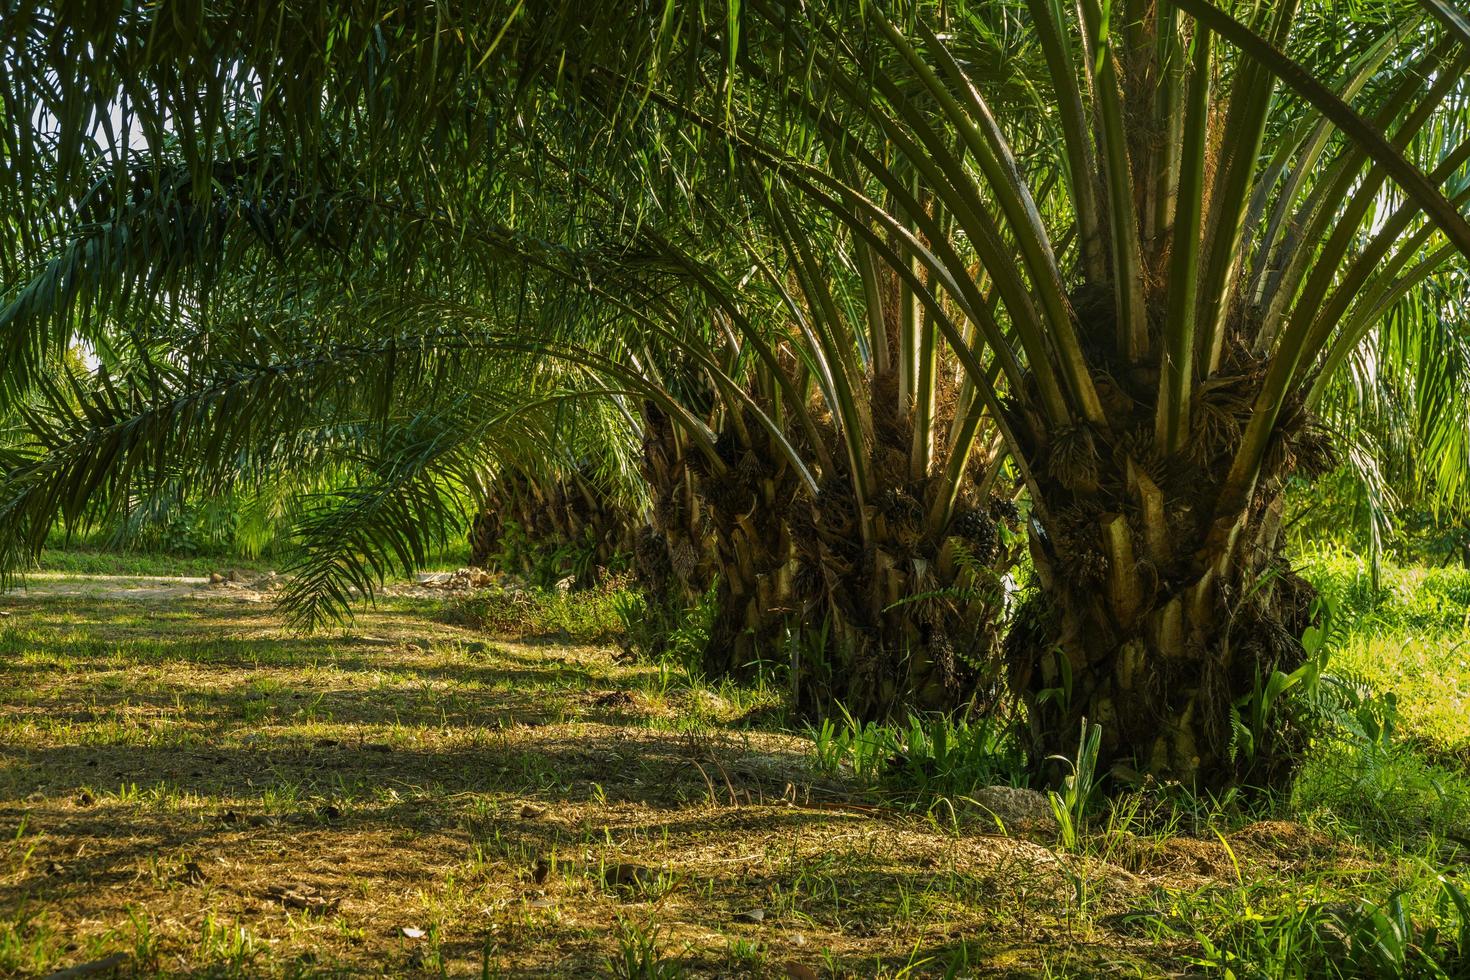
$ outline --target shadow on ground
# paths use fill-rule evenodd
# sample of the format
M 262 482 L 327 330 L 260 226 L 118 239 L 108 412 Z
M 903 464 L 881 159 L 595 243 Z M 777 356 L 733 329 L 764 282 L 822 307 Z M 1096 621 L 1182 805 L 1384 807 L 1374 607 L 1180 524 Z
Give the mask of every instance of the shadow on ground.
M 158 601 L 7 594 L 0 626 L 0 767 L 0 918 L 0 969 L 35 972 L 124 948 L 138 972 L 226 975 L 590 975 L 637 948 L 701 975 L 782 975 L 790 962 L 825 975 L 942 974 L 951 963 L 991 975 L 1031 976 L 1046 963 L 1063 971 L 1158 973 L 1174 954 L 1127 935 L 1078 925 L 1071 869 L 1047 848 L 972 827 L 856 806 L 848 788 L 814 771 L 805 740 L 787 733 L 733 727 L 763 707 L 662 683 L 649 667 L 619 663 L 610 649 L 494 642 L 390 603 L 360 618 L 346 635 L 292 635 L 268 606 L 178 597 Z M 1126 872 L 1092 896 L 1099 908 L 1128 906 L 1140 881 Z M 7 936 L 15 949 L 39 950 L 26 963 L 4 961 Z

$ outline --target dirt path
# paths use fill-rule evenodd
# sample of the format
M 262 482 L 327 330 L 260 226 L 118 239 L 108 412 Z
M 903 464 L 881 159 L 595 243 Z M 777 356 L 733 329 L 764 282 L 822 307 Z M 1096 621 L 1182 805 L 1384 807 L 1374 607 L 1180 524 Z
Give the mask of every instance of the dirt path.
M 277 586 L 278 580 L 270 576 L 246 575 L 234 580 L 225 579 L 216 581 L 203 577 L 173 576 L 91 575 L 42 572 L 27 574 L 24 583 L 0 593 L 0 603 L 15 599 L 82 598 L 105 600 L 170 601 L 186 598 L 211 599 L 223 598 L 251 602 L 265 602 Z

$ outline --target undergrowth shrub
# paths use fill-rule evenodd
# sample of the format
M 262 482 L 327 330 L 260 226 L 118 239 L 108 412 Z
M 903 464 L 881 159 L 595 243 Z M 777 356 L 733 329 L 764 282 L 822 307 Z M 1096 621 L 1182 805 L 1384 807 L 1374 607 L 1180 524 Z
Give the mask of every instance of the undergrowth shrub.
M 1376 588 L 1367 560 L 1341 549 L 1322 548 L 1307 554 L 1303 572 L 1352 624 L 1348 635 L 1331 642 L 1332 661 L 1310 697 L 1293 700 L 1292 710 L 1313 714 L 1320 728 L 1295 791 L 1296 806 L 1389 845 L 1466 833 L 1465 813 L 1470 813 L 1470 604 L 1470 571 L 1459 568 L 1384 568 Z
M 613 607 L 622 632 L 621 642 L 627 651 L 645 661 L 676 665 L 692 675 L 699 673 L 714 619 L 717 587 L 713 587 L 694 603 L 660 602 L 641 589 L 629 588 L 618 591 L 613 600 Z
M 818 767 L 828 774 L 849 776 L 873 794 L 892 802 L 923 804 L 939 798 L 962 799 L 979 788 L 997 784 L 1024 785 L 1027 779 L 1025 754 L 1002 721 L 990 716 L 971 721 L 951 719 L 941 715 L 911 715 L 905 724 L 860 723 L 844 712 L 842 719 L 827 718 L 809 730 Z
M 1410 744 L 1398 743 L 1385 752 L 1364 751 L 1359 745 L 1343 744 L 1323 746 L 1314 756 L 1295 788 L 1293 802 L 1296 810 L 1311 815 L 1315 823 L 1334 826 L 1352 837 L 1377 841 L 1387 847 L 1404 847 L 1417 840 L 1435 847 L 1447 834 L 1464 840 L 1470 828 L 1470 779 L 1463 770 L 1432 764 Z
M 1340 978 L 1344 980 L 1396 980 L 1400 978 L 1459 980 L 1470 975 L 1470 903 L 1463 883 L 1443 875 L 1426 875 L 1409 887 L 1396 888 L 1378 902 L 1363 897 L 1352 901 L 1305 899 L 1300 894 L 1283 893 L 1273 885 L 1243 884 L 1238 888 L 1175 894 L 1162 904 L 1155 922 L 1158 934 L 1191 939 L 1199 950 L 1185 959 L 1212 975 L 1250 980 L 1307 980 L 1311 978 Z
M 607 578 L 592 588 L 580 591 L 512 586 L 497 586 L 454 599 L 445 608 L 443 615 L 447 621 L 474 627 L 496 636 L 553 637 L 571 642 L 591 644 L 613 642 L 623 635 L 623 620 L 619 611 L 627 601 L 630 585 L 626 577 Z
M 1335 547 L 1326 546 L 1297 553 L 1299 572 L 1311 582 L 1321 595 L 1354 621 L 1356 631 L 1367 633 L 1415 632 L 1423 635 L 1470 630 L 1470 569 L 1451 567 L 1401 567 L 1383 564 L 1376 585 L 1369 558 Z

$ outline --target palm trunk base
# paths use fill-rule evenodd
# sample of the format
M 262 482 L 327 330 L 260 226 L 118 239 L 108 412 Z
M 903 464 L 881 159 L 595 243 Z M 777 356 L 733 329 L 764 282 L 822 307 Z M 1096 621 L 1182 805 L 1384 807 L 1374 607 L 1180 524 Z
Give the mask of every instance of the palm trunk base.
M 963 714 L 991 708 L 1000 697 L 1005 594 L 1002 578 L 1016 557 L 1001 544 L 1001 523 L 1015 529 L 1015 514 L 1000 503 L 967 512 L 963 535 L 949 534 L 938 543 L 924 538 L 915 523 L 895 519 L 883 523 L 884 538 L 865 547 L 852 543 L 840 533 L 822 534 L 820 523 L 798 539 L 798 551 L 814 559 L 796 577 L 806 622 L 796 647 L 793 682 L 798 708 L 805 714 L 824 717 L 838 708 L 858 720 L 887 721 L 912 712 Z
M 1095 591 L 1037 592 L 1019 612 L 1007 642 L 1012 684 L 1027 708 L 1034 759 L 1041 763 L 1056 754 L 1071 759 L 1083 721 L 1100 724 L 1103 736 L 1096 769 L 1131 782 L 1140 777 L 1217 793 L 1227 788 L 1280 792 L 1291 786 L 1306 740 L 1284 712 L 1273 711 L 1257 726 L 1254 700 L 1274 671 L 1291 672 L 1305 661 L 1300 637 L 1309 624 L 1315 590 L 1277 558 L 1254 578 L 1254 592 L 1198 585 L 1165 598 L 1124 629 Z
M 963 715 L 991 701 L 996 692 L 993 676 L 977 663 L 994 661 L 994 656 L 973 661 L 958 655 L 951 637 L 939 631 L 892 630 L 891 635 L 909 634 L 906 639 L 885 641 L 843 629 L 834 636 L 831 631 L 807 632 L 798 642 L 802 655 L 794 667 L 798 711 L 812 718 L 846 713 L 858 721 L 890 721 L 912 712 Z

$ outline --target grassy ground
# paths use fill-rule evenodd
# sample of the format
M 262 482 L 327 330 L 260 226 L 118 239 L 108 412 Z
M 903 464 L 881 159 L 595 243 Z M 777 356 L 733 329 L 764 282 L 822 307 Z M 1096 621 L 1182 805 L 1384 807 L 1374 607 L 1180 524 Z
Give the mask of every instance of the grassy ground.
M 231 569 L 263 571 L 273 567 L 269 560 L 236 556 L 189 555 L 143 552 L 115 552 L 93 547 L 74 547 L 62 549 L 48 549 L 43 551 L 33 575 L 177 576 L 186 577 L 206 577 L 212 573 L 222 573 Z
M 213 573 L 226 573 L 230 570 L 260 572 L 288 567 L 291 560 L 290 554 L 248 556 L 222 553 L 213 549 L 200 553 L 176 553 L 145 550 L 119 550 L 109 547 L 104 535 L 81 536 L 69 541 L 57 532 L 49 539 L 34 571 L 43 574 L 125 576 L 167 576 L 206 577 Z M 430 556 L 424 571 L 453 570 L 469 563 L 468 545 L 455 541 Z
M 1396 733 L 1376 741 L 1348 737 L 1316 751 L 1294 798 L 1259 808 L 1162 791 L 1092 808 L 1070 843 L 1040 822 L 1005 826 L 968 801 L 980 782 L 1007 782 L 982 739 L 974 761 L 959 754 L 908 759 L 929 788 L 920 794 L 899 767 L 861 763 L 862 732 L 834 730 L 819 739 L 785 721 L 779 691 L 699 684 L 675 666 L 633 663 L 613 646 L 580 641 L 600 635 L 607 598 L 510 601 L 492 638 L 424 597 L 388 599 L 343 632 L 305 637 L 286 632 L 270 605 L 208 590 L 144 594 L 77 588 L 62 577 L 0 604 L 0 974 L 31 975 L 114 956 L 123 975 L 382 976 L 1019 976 L 1322 975 L 1323 964 L 1347 964 L 1394 977 L 1410 970 L 1363 939 L 1401 905 L 1408 939 L 1448 963 L 1456 914 L 1444 886 L 1470 858 L 1469 720 L 1444 705 L 1470 691 L 1462 629 L 1409 628 L 1399 621 L 1360 626 L 1344 649 L 1343 663 L 1400 692 Z M 1352 589 L 1350 572 L 1335 566 L 1320 573 Z

